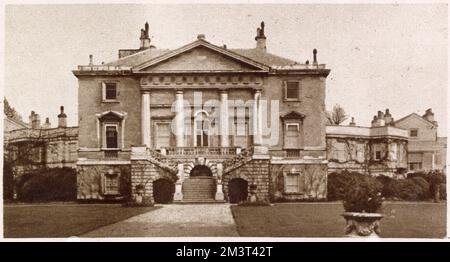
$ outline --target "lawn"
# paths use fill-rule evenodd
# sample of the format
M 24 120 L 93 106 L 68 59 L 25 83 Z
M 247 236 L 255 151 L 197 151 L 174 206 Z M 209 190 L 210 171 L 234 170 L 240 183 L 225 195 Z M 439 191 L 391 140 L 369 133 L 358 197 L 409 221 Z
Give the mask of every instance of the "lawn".
M 118 222 L 133 216 L 138 215 L 155 209 L 159 207 L 123 207 L 119 205 L 79 205 L 75 204 L 67 205 L 56 204 L 52 205 L 38 204 L 34 205 L 4 205 L 4 238 L 28 238 L 33 237 L 37 238 L 48 237 L 64 237 L 77 236 L 103 226 Z
M 337 202 L 331 203 L 278 203 L 273 206 L 262 206 L 258 207 L 246 206 L 233 206 L 232 210 L 240 236 L 249 237 L 342 237 L 344 233 L 345 221 L 340 215 L 344 212 L 341 203 Z M 443 238 L 446 234 L 446 203 L 422 203 L 390 202 L 384 204 L 382 213 L 386 216 L 381 220 L 381 236 L 395 238 Z

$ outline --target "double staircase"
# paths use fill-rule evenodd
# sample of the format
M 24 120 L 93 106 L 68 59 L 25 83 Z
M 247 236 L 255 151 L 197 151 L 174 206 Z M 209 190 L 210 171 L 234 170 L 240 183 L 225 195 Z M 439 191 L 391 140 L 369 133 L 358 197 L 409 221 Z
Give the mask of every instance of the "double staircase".
M 196 176 L 194 177 L 186 178 L 183 182 L 182 190 L 183 196 L 183 202 L 215 202 L 216 184 L 216 179 L 211 176 Z

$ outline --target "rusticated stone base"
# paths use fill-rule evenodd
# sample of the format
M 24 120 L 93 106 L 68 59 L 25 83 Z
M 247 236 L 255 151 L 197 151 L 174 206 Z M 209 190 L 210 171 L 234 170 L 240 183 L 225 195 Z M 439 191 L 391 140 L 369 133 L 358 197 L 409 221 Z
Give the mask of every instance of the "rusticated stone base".
M 286 201 L 309 200 L 313 201 L 326 199 L 327 179 L 327 164 L 272 164 L 270 168 L 271 201 Z M 287 192 L 285 184 L 286 176 L 292 173 L 297 173 L 299 177 L 298 178 L 299 184 L 296 192 Z
M 131 197 L 130 165 L 77 165 L 77 200 L 101 200 L 108 199 L 127 200 Z M 110 173 L 114 173 L 119 175 L 119 194 L 110 195 L 105 192 L 105 186 L 103 181 L 104 175 Z
M 157 166 L 149 161 L 145 160 L 131 160 L 131 190 L 132 198 L 136 200 L 137 194 L 137 190 L 139 187 L 143 187 L 143 191 L 142 195 L 147 201 L 154 202 L 153 193 L 153 182 L 159 179 L 167 179 L 175 183 L 177 179 L 176 175 L 172 174 L 166 170 Z
M 229 201 L 229 189 L 228 187 L 230 180 L 240 178 L 247 181 L 250 193 L 250 188 L 255 188 L 251 190 L 254 191 L 258 201 L 269 201 L 269 175 L 270 159 L 254 159 L 240 167 L 228 173 L 223 175 L 223 182 L 225 198 L 226 201 Z

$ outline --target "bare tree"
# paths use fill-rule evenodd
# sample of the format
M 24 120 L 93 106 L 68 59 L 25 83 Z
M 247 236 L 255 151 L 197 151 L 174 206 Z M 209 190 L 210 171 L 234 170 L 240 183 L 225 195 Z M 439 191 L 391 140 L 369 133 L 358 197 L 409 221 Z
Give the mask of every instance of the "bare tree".
M 344 109 L 338 104 L 336 104 L 333 106 L 333 110 L 331 112 L 329 111 L 326 112 L 326 116 L 329 123 L 329 124 L 334 125 L 338 125 L 345 121 L 347 118 L 348 120 L 348 115 L 346 114 Z

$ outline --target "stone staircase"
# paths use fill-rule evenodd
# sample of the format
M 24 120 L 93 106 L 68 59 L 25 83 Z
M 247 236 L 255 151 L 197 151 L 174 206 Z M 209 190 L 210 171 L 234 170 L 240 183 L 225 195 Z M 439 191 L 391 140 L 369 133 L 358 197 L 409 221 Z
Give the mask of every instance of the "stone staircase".
M 211 202 L 215 201 L 216 185 L 216 178 L 209 176 L 200 176 L 188 178 L 183 181 L 182 191 L 183 195 L 183 202 Z

